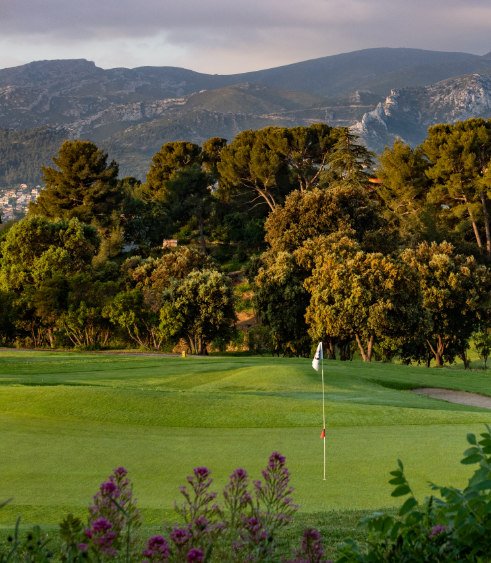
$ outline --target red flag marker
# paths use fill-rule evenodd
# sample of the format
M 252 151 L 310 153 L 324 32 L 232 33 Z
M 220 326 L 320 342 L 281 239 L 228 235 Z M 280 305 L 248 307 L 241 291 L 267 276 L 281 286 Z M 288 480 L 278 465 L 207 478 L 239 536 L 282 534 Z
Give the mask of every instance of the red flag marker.
M 321 434 L 320 437 L 321 439 L 325 438 L 325 429 L 323 429 Z

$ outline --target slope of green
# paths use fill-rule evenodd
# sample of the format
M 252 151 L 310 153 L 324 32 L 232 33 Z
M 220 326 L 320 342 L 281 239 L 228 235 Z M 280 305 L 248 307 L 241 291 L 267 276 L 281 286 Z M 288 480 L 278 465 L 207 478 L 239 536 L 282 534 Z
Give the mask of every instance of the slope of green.
M 21 183 L 26 183 L 33 186 L 41 182 L 41 165 L 52 166 L 52 156 L 56 155 L 63 142 L 67 139 L 66 133 L 59 132 L 50 127 L 46 126 L 26 131 L 14 131 L 6 129 L 0 129 L 0 187 L 14 186 Z
M 290 91 L 253 83 L 245 83 L 220 89 L 203 91 L 190 96 L 182 111 L 189 111 L 201 109 L 210 111 L 240 113 L 250 113 L 258 115 L 286 110 L 298 110 L 320 105 L 325 101 L 322 97 L 302 91 Z
M 10 509 L 0 512 L 0 522 L 11 522 L 13 513 L 21 512 L 27 520 L 54 522 L 66 509 L 82 511 L 101 480 L 116 466 L 124 465 L 129 469 L 139 501 L 152 523 L 170 515 L 180 485 L 194 466 L 207 464 L 212 470 L 219 489 L 232 470 L 242 465 L 254 478 L 259 477 L 270 453 L 276 449 L 286 455 L 296 491 L 294 497 L 306 513 L 336 509 L 366 509 L 393 505 L 387 473 L 394 468 L 397 458 L 403 459 L 416 491 L 421 495 L 428 492 L 427 481 L 463 486 L 469 470 L 458 463 L 469 431 L 478 432 L 484 423 L 491 422 L 491 411 L 431 399 L 392 387 L 431 386 L 477 391 L 491 396 L 491 382 L 486 374 L 379 364 L 325 362 L 327 434 L 327 480 L 322 482 L 322 409 L 320 375 L 311 368 L 310 360 L 274 358 L 172 358 L 44 353 L 1 352 L 0 361 L 0 499 L 15 497 Z

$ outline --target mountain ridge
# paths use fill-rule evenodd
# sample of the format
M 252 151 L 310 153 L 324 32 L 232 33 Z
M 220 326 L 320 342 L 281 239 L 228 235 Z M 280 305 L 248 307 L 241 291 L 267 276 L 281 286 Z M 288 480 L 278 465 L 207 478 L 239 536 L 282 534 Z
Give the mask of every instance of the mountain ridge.
M 95 141 L 120 163 L 122 175 L 134 175 L 143 180 L 151 157 L 165 142 L 183 140 L 199 143 L 215 135 L 232 140 L 241 130 L 275 125 L 290 127 L 325 122 L 333 126 L 351 127 L 372 150 L 379 151 L 399 137 L 415 145 L 424 138 L 427 127 L 437 122 L 488 115 L 488 98 L 491 94 L 491 53 L 484 56 L 460 53 L 404 49 L 379 48 L 334 55 L 248 73 L 229 75 L 210 75 L 176 67 L 148 67 L 103 69 L 84 59 L 33 62 L 26 65 L 0 70 L 0 128 L 17 131 L 36 131 L 29 146 L 33 147 L 39 139 L 48 139 L 50 148 L 60 139 L 75 137 Z M 34 177 L 27 150 L 25 157 L 15 136 L 5 135 L 5 154 L 15 155 L 7 171 L 18 165 Z M 16 175 L 6 171 L 2 177 L 12 179 Z
M 426 87 L 394 89 L 388 97 L 373 110 L 364 114 L 363 118 L 350 129 L 359 135 L 371 149 L 380 152 L 386 145 L 390 145 L 398 138 L 405 142 L 415 146 L 424 140 L 428 127 L 440 123 L 453 123 L 471 118 L 491 118 L 491 73 L 476 73 L 447 79 Z

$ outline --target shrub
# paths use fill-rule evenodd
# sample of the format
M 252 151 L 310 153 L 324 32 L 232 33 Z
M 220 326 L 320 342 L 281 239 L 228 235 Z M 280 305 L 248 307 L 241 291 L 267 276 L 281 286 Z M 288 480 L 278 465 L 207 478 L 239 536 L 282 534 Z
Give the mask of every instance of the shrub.
M 361 521 L 361 525 L 366 526 L 369 532 L 369 542 L 364 546 L 348 540 L 342 548 L 338 563 L 365 563 L 422 562 L 433 563 L 464 561 L 482 563 L 491 561 L 491 429 L 486 425 L 487 432 L 483 433 L 479 442 L 474 434 L 467 434 L 467 440 L 471 447 L 464 452 L 464 459 L 460 462 L 465 465 L 479 464 L 465 489 L 431 485 L 432 489 L 440 494 L 441 499 L 432 495 L 421 503 L 416 499 L 404 472 L 403 464 L 398 460 L 398 469 L 390 473 L 393 477 L 389 482 L 396 486 L 391 496 L 396 497 L 408 496 L 399 511 L 398 517 L 377 513 Z

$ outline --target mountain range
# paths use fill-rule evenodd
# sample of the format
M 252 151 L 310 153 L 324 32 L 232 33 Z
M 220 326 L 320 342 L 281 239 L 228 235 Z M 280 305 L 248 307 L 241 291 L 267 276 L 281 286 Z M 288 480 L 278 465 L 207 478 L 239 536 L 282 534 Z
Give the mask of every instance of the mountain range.
M 383 48 L 365 50 L 311 60 L 266 70 L 232 75 L 210 75 L 173 67 L 153 67 L 102 69 L 87 60 L 39 61 L 16 67 L 0 70 L 0 128 L 17 131 L 36 129 L 30 135 L 53 135 L 53 144 L 63 138 L 76 137 L 94 140 L 121 164 L 121 175 L 132 175 L 144 179 L 150 159 L 164 142 L 186 140 L 200 143 L 212 136 L 221 136 L 230 140 L 242 130 L 273 125 L 288 127 L 319 122 L 352 127 L 370 148 L 379 152 L 398 137 L 414 145 L 422 141 L 428 125 L 479 116 L 488 117 L 491 110 L 491 54 L 483 56 L 413 49 L 394 49 Z M 17 139 L 16 159 L 23 159 L 19 136 L 3 135 L 2 140 Z M 0 169 L 0 183 L 5 180 Z M 33 155 L 25 153 L 32 163 Z

